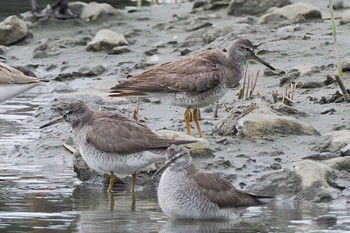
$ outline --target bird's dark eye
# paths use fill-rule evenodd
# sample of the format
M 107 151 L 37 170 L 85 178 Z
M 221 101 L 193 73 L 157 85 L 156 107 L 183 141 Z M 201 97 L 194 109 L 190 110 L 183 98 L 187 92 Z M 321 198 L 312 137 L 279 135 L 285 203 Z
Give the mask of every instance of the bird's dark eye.
M 251 51 L 251 49 L 246 47 L 245 48 L 246 51 Z
M 66 115 L 71 114 L 74 112 L 72 111 L 66 111 Z

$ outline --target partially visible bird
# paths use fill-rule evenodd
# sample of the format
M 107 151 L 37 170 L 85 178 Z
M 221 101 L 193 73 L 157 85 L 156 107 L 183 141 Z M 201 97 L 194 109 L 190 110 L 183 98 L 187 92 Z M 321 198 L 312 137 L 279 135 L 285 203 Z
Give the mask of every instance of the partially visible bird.
M 8 65 L 1 62 L 0 63 L 0 102 L 16 97 L 16 96 L 25 92 L 36 86 L 44 83 L 48 81 L 46 80 L 26 75 L 22 72 Z
M 174 145 L 168 148 L 167 153 L 168 161 L 157 171 L 155 175 L 162 173 L 158 187 L 158 199 L 160 207 L 167 216 L 177 219 L 238 219 L 240 210 L 244 207 L 259 205 L 264 204 L 258 199 L 267 198 L 274 198 L 269 196 L 260 196 L 235 189 L 228 181 L 213 173 L 197 169 L 193 163 L 192 159 L 189 152 L 185 147 Z
M 159 96 L 159 94 L 163 94 L 171 100 L 171 104 L 186 108 L 184 115 L 186 124 L 187 134 L 191 134 L 190 130 L 189 115 L 191 109 L 193 109 L 193 118 L 198 130 L 199 136 L 204 137 L 198 121 L 198 113 L 197 109 L 207 106 L 221 99 L 230 88 L 238 86 L 243 76 L 246 61 L 251 60 L 258 61 L 269 68 L 274 70 L 274 68 L 259 57 L 254 54 L 254 46 L 250 40 L 246 39 L 236 39 L 226 53 L 219 50 L 210 50 L 203 52 L 191 57 L 187 57 L 155 66 L 140 74 L 132 77 L 126 80 L 119 81 L 119 83 L 112 87 L 109 96 L 114 97 L 146 97 Z

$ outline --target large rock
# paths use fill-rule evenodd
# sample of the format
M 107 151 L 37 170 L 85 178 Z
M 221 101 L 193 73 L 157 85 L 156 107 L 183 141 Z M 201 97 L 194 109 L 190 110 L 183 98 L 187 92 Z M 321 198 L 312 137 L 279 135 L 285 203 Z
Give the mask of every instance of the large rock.
M 323 136 L 319 143 L 313 149 L 318 151 L 321 152 L 336 152 L 338 151 L 347 145 L 350 141 L 350 130 L 338 130 L 340 131 L 335 131 L 327 134 Z
M 90 21 L 94 21 L 100 18 L 101 17 L 108 15 L 114 15 L 118 13 L 118 11 L 110 5 L 106 3 L 89 2 L 84 8 L 83 7 L 80 17 L 81 19 Z
M 293 117 L 287 116 L 279 115 L 274 112 L 269 108 L 265 106 L 258 106 L 249 112 L 239 119 L 237 119 L 237 112 L 233 110 L 228 114 L 226 118 L 219 123 L 218 129 L 218 133 L 223 135 L 227 135 L 238 134 L 250 139 L 255 138 L 261 138 L 267 136 L 271 136 L 276 134 L 289 135 L 319 135 L 319 132 L 311 125 L 303 122 Z
M 342 190 L 350 185 L 350 161 L 350 157 L 340 157 L 321 162 L 316 162 L 309 160 L 305 160 L 294 162 L 286 169 L 270 173 L 261 177 L 253 184 L 246 187 L 251 192 L 268 195 L 282 196 L 291 198 L 295 198 L 317 202 L 328 201 L 331 199 L 337 199 Z
M 189 149 L 192 156 L 204 156 L 211 155 L 212 151 L 210 150 L 209 143 L 206 139 L 200 138 L 195 138 L 186 134 L 182 132 L 178 132 L 167 130 L 160 130 L 156 132 L 156 133 L 166 138 L 169 138 L 179 140 L 190 140 L 197 141 L 197 142 L 185 145 Z
M 17 16 L 13 15 L 8 17 L 2 22 L 0 24 L 0 44 L 8 46 L 22 40 L 28 36 L 29 35 L 29 31 L 26 23 L 17 17 Z
M 211 29 L 210 29 L 202 35 L 203 41 L 207 44 L 211 43 L 213 41 L 217 38 L 223 36 L 224 36 L 232 32 L 242 33 L 246 32 L 251 29 L 251 26 L 247 24 L 241 23 L 243 24 L 233 23 L 225 23 L 223 24 L 216 25 Z
M 87 48 L 87 50 L 99 51 L 102 50 L 110 50 L 115 47 L 129 45 L 123 34 L 115 32 L 111 30 L 107 29 L 100 29 L 102 30 L 98 31 L 92 41 L 88 43 Z
M 262 24 L 268 24 L 285 25 L 294 23 L 298 23 L 305 22 L 309 20 L 322 19 L 322 16 L 320 10 L 316 7 L 307 3 L 299 2 L 280 8 L 278 8 L 260 17 L 259 21 L 258 22 Z
M 266 10 L 272 7 L 282 7 L 291 4 L 290 0 L 231 0 L 231 1 L 227 9 L 227 14 L 230 15 L 240 16 L 243 15 L 256 15 L 264 13 Z
M 345 24 L 350 23 L 350 10 L 348 10 L 344 12 L 341 17 L 340 24 Z

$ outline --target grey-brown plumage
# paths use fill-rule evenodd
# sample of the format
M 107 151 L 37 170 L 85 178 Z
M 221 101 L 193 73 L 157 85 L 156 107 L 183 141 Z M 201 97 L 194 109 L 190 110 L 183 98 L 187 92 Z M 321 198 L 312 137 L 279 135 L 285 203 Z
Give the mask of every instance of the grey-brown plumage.
M 158 189 L 158 198 L 161 209 L 170 217 L 184 219 L 184 218 L 197 219 L 224 219 L 237 218 L 240 208 L 250 206 L 259 205 L 263 204 L 258 198 L 273 198 L 268 196 L 259 196 L 236 189 L 228 181 L 213 173 L 197 169 L 194 165 L 188 150 L 181 146 L 171 146 L 167 151 L 168 162 L 162 167 L 160 172 L 164 171 L 161 177 Z
M 26 75 L 22 72 L 8 65 L 1 62 L 0 63 L 0 102 L 10 99 L 36 86 L 44 83 L 48 81 L 41 79 L 34 77 L 33 77 Z
M 120 82 L 111 88 L 110 96 L 115 97 L 136 97 L 151 96 L 155 94 L 165 94 L 170 98 L 173 105 L 184 107 L 186 108 L 185 116 L 187 131 L 190 134 L 189 125 L 186 119 L 189 109 L 193 109 L 196 114 L 196 109 L 204 107 L 217 101 L 231 88 L 239 85 L 239 81 L 242 79 L 245 62 L 251 59 L 258 61 L 273 70 L 274 68 L 254 54 L 254 47 L 251 41 L 244 39 L 237 39 L 227 51 L 211 50 L 200 53 L 195 56 L 182 58 L 178 60 L 157 65 L 142 73 Z M 201 136 L 201 131 L 199 127 L 200 134 Z
M 182 144 L 195 142 L 188 140 L 178 140 L 162 138 L 145 126 L 133 120 L 131 120 L 116 113 L 108 111 L 94 111 L 82 102 L 68 104 L 63 117 L 66 122 L 70 123 L 73 129 L 73 139 L 83 158 L 91 168 L 99 172 L 105 173 L 130 174 L 135 174 L 141 170 L 159 160 L 165 159 L 165 151 L 171 144 Z M 57 122 L 57 119 L 41 127 L 42 128 Z M 134 190 L 134 181 L 135 177 L 133 176 L 132 190 Z M 112 189 L 113 182 L 111 180 L 109 191 Z

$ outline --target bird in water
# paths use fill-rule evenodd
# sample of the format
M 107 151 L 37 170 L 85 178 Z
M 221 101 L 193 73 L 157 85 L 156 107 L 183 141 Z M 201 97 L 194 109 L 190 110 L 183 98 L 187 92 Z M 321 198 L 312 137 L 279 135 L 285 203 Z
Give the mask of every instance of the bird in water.
M 156 172 L 155 176 L 162 174 L 158 186 L 158 201 L 162 210 L 168 217 L 176 219 L 237 219 L 241 210 L 245 207 L 260 205 L 265 204 L 259 199 L 274 198 L 270 196 L 260 196 L 236 189 L 232 184 L 225 179 L 213 173 L 196 168 L 193 162 L 188 149 L 182 146 L 173 145 L 167 149 L 167 155 L 168 161 Z
M 90 168 L 102 173 L 111 173 L 108 192 L 111 192 L 114 184 L 114 173 L 121 174 L 132 175 L 132 185 L 131 191 L 135 192 L 136 177 L 136 173 L 156 162 L 161 160 L 165 160 L 165 152 L 167 148 L 173 144 L 177 145 L 197 142 L 193 140 L 179 140 L 164 138 L 158 135 L 145 126 L 133 120 L 127 118 L 117 113 L 109 111 L 95 111 L 91 109 L 83 102 L 75 102 L 68 105 L 64 113 L 63 118 L 56 119 L 40 127 L 44 128 L 48 126 L 64 120 L 72 126 L 73 132 L 73 138 L 75 145 Z

